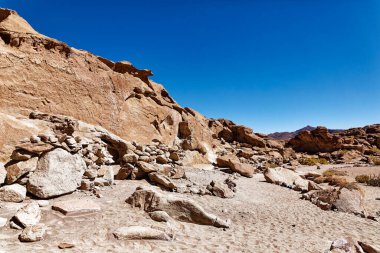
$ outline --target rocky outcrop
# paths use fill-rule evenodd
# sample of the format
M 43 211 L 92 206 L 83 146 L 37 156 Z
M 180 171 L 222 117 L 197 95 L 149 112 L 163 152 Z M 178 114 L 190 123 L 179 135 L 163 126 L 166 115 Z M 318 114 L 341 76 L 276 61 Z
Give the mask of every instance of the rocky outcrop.
M 260 147 L 266 147 L 266 141 L 261 137 L 253 133 L 253 130 L 245 126 L 237 125 L 231 121 L 223 119 L 217 120 L 210 120 L 209 127 L 214 131 L 216 136 L 228 142 L 232 142 L 235 141 L 241 143 L 245 143 L 253 146 Z
M 40 198 L 49 198 L 72 192 L 77 189 L 80 185 L 83 174 L 86 169 L 85 161 L 78 155 L 72 155 L 66 151 L 58 148 L 50 152 L 43 154 L 39 159 L 36 171 L 32 175 L 29 179 L 27 186 L 28 192 Z
M 126 140 L 134 140 L 145 145 L 155 139 L 167 145 L 171 145 L 180 138 L 190 149 L 205 151 L 202 142 L 206 142 L 211 148 L 213 142 L 212 133 L 207 127 L 208 121 L 205 117 L 188 108 L 183 108 L 176 103 L 162 86 L 149 79 L 153 74 L 150 70 L 140 70 L 128 62 L 113 62 L 85 51 L 74 49 L 62 42 L 49 38 L 38 33 L 23 19 L 14 11 L 0 9 L 0 81 L 0 110 L 5 113 L 19 113 L 27 115 L 36 110 L 48 113 L 70 116 L 92 124 L 99 125 Z M 181 122 L 187 122 L 191 134 L 185 137 L 179 130 Z
M 318 127 L 314 130 L 310 131 L 304 131 L 299 134 L 288 142 L 286 146 L 292 147 L 295 151 L 300 152 L 314 153 L 325 152 L 332 152 L 341 149 L 343 144 L 340 138 L 336 136 L 329 133 L 326 127 Z

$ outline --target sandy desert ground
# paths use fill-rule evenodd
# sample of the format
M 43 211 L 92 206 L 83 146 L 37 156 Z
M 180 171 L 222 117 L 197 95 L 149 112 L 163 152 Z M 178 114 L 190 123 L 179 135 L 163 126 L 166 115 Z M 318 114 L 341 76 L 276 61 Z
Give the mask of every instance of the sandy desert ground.
M 123 181 L 116 181 L 116 185 L 102 188 L 102 198 L 97 198 L 87 192 L 78 191 L 73 194 L 50 200 L 50 205 L 43 208 L 42 222 L 48 226 L 48 232 L 43 241 L 32 243 L 20 243 L 17 237 L 19 232 L 7 227 L 0 232 L 0 252 L 323 252 L 329 249 L 332 240 L 346 236 L 380 246 L 380 223 L 350 214 L 331 211 L 323 211 L 308 201 L 300 199 L 301 193 L 292 190 L 265 182 L 263 174 L 257 174 L 252 178 L 239 177 L 237 181 L 237 195 L 231 199 L 223 199 L 213 196 L 203 196 L 174 193 L 167 193 L 185 195 L 201 204 L 205 209 L 223 218 L 229 218 L 232 222 L 231 228 L 225 229 L 186 223 L 178 223 L 175 227 L 175 239 L 171 241 L 154 241 L 142 240 L 130 241 L 116 240 L 111 233 L 120 226 L 141 225 L 171 229 L 166 224 L 152 221 L 146 213 L 125 203 L 125 199 L 131 195 L 137 186 L 149 184 L 144 180 L 138 181 L 131 180 Z M 92 199 L 101 205 L 102 210 L 100 213 L 74 217 L 67 217 L 56 211 L 51 210 L 51 205 L 56 201 L 73 198 L 82 199 Z M 214 179 L 222 179 L 227 178 L 228 174 L 219 171 L 188 169 L 187 175 L 191 180 L 200 184 L 209 182 Z M 374 214 L 380 210 L 380 200 L 376 200 L 380 195 L 380 188 L 364 186 L 366 193 L 366 201 L 368 212 Z M 15 210 L 26 203 L 17 204 L 1 203 L 0 215 L 9 218 L 14 214 Z M 369 167 L 361 168 L 343 167 L 339 169 L 349 171 L 353 174 L 360 172 L 380 172 L 380 167 Z M 71 249 L 61 249 L 57 247 L 62 241 L 76 245 Z M 305 171 L 316 170 L 314 166 L 299 169 Z

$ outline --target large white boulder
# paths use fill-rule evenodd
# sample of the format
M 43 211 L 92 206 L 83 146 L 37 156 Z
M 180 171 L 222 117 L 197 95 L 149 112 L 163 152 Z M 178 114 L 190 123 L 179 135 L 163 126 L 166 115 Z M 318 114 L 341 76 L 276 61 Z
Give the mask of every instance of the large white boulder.
M 80 185 L 82 177 L 86 168 L 86 165 L 82 158 L 77 154 L 73 155 L 62 149 L 59 148 L 42 155 L 39 160 L 35 172 L 30 177 L 27 186 L 27 191 L 40 198 L 49 198 L 69 193 L 75 191 Z
M 31 202 L 23 207 L 19 210 L 17 212 L 14 217 L 14 218 L 16 222 L 24 227 L 32 226 L 38 224 L 41 218 L 41 211 L 39 206 L 37 202 Z

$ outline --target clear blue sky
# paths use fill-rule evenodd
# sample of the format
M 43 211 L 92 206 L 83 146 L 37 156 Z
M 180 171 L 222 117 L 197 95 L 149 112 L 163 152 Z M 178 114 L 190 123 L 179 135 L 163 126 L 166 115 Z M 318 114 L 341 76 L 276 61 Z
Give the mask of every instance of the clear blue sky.
M 195 0 L 135 1 L 97 0 L 85 1 L 0 0 L 0 6 L 15 9 L 32 24 L 35 29 L 44 34 L 66 42 L 76 48 L 84 49 L 115 61 L 128 60 L 138 67 L 152 69 L 155 75 L 152 79 L 163 84 L 180 105 L 193 108 L 209 117 L 223 117 L 251 127 L 257 132 L 268 132 L 298 129 L 306 125 L 323 125 L 333 128 L 346 128 L 380 122 L 380 0 L 235 0 Z

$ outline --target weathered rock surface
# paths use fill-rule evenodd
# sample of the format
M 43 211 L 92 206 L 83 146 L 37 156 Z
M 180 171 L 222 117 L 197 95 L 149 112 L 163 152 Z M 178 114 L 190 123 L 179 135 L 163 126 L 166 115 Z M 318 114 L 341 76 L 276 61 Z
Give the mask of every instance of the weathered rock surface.
M 67 216 L 73 216 L 89 214 L 101 211 L 101 207 L 96 203 L 94 201 L 88 200 L 76 199 L 72 199 L 70 200 L 66 200 L 57 202 L 52 205 L 52 209 L 60 212 Z
M 143 209 L 148 212 L 157 211 L 164 211 L 168 213 L 171 217 L 177 220 L 187 222 L 218 227 L 229 228 L 229 221 L 225 221 L 214 215 L 206 212 L 200 205 L 189 199 L 178 197 L 171 195 L 162 193 L 157 190 L 151 189 L 137 188 L 135 192 L 125 201 L 130 204 L 134 207 L 139 207 Z
M 16 222 L 24 227 L 32 226 L 38 224 L 41 218 L 41 211 L 38 204 L 35 202 L 31 202 L 23 207 L 19 210 L 17 212 L 14 217 L 13 217 Z
M 267 182 L 271 183 L 276 184 L 297 190 L 302 191 L 308 191 L 309 185 L 309 181 L 303 178 L 295 172 L 291 170 L 280 167 L 276 167 L 278 168 L 269 168 L 264 172 L 264 176 Z
M 7 173 L 5 182 L 7 183 L 5 184 L 11 184 L 17 181 L 19 178 L 28 173 L 35 170 L 37 165 L 38 158 L 34 157 L 26 161 L 21 161 L 6 167 Z
M 150 173 L 149 176 L 150 181 L 151 181 L 160 185 L 166 188 L 173 190 L 177 189 L 177 187 L 170 178 L 164 175 L 154 172 L 152 173 Z
M 78 155 L 72 155 L 66 151 L 58 148 L 41 156 L 38 162 L 36 170 L 29 179 L 27 186 L 27 191 L 40 198 L 49 198 L 72 192 L 80 186 L 81 180 L 85 170 L 86 166 L 82 158 Z
M 318 127 L 314 130 L 310 131 L 304 131 L 299 134 L 288 142 L 287 145 L 291 147 L 295 150 L 299 152 L 317 153 L 320 152 L 331 152 L 340 149 L 342 145 L 340 138 L 336 136 L 329 133 L 326 127 Z
M 12 185 L 7 185 L 0 188 L 0 199 L 1 201 L 12 202 L 22 202 L 26 197 L 26 188 L 23 186 L 18 184 L 14 184 Z
M 333 203 L 335 207 L 338 211 L 351 213 L 358 214 L 364 214 L 365 212 L 365 200 L 364 202 L 365 195 L 364 190 L 359 188 L 351 188 L 349 186 L 345 187 L 344 187 L 339 190 L 339 196 L 337 200 Z
M 131 226 L 127 227 L 123 227 L 119 228 L 113 233 L 116 238 L 120 240 L 163 240 L 168 241 L 172 239 L 172 236 L 160 230 L 151 228 L 150 227 L 134 226 Z
M 44 224 L 39 224 L 35 225 L 29 226 L 24 229 L 23 230 L 19 237 L 19 238 L 21 242 L 34 242 L 39 241 L 43 239 L 46 232 L 46 228 Z
M 227 167 L 231 169 L 234 172 L 238 173 L 243 176 L 248 177 L 252 177 L 255 171 L 255 167 L 249 164 L 244 164 L 242 163 L 236 158 L 229 156 L 222 156 L 217 158 L 217 165 L 220 167 Z
M 233 198 L 235 194 L 233 190 L 231 189 L 227 183 L 217 182 L 212 181 L 210 184 L 210 190 L 212 193 L 214 195 L 221 198 Z
M 1 17 L 0 24 L 1 28 L 0 59 L 2 69 L 0 76 L 3 85 L 0 86 L 0 107 L 2 111 L 10 111 L 28 115 L 31 111 L 38 110 L 43 112 L 71 116 L 89 123 L 99 125 L 127 140 L 135 140 L 144 144 L 150 143 L 155 138 L 163 143 L 172 145 L 178 136 L 179 123 L 186 121 L 190 123 L 192 149 L 200 149 L 200 142 L 206 139 L 209 143 L 213 141 L 212 132 L 207 127 L 208 119 L 190 109 L 179 106 L 162 86 L 148 79 L 153 73 L 149 70 L 142 70 L 138 69 L 128 62 L 114 62 L 81 50 L 74 49 L 62 42 L 49 38 L 38 33 L 14 11 L 0 9 Z
M 338 211 L 356 214 L 360 215 L 365 216 L 366 212 L 365 207 L 365 194 L 364 190 L 354 183 L 351 183 L 344 186 L 339 189 L 333 188 L 311 191 L 303 195 L 303 198 L 309 200 L 313 203 L 321 208 L 321 209 L 326 210 L 336 209 Z

